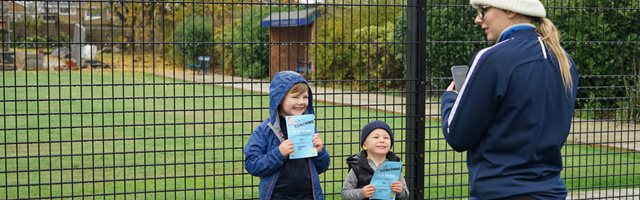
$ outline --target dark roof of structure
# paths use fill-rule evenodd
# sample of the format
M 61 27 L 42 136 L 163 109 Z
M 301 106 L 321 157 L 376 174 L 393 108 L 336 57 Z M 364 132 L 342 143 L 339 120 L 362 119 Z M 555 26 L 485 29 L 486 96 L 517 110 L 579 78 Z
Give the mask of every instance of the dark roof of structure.
M 261 22 L 261 27 L 286 27 L 303 26 L 308 25 L 313 23 L 320 14 L 315 7 L 314 8 L 306 9 L 296 11 L 272 13 L 272 14 L 264 18 Z

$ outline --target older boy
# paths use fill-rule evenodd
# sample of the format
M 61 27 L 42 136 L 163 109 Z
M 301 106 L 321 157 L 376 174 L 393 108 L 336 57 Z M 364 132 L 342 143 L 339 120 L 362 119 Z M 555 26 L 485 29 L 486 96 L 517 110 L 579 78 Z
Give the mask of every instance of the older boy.
M 298 73 L 291 71 L 284 71 L 276 74 L 272 80 L 270 87 L 270 117 L 261 123 L 254 131 L 244 149 L 245 159 L 245 168 L 250 174 L 260 177 L 259 192 L 259 199 L 307 199 L 320 200 L 324 199 L 318 175 L 328 169 L 330 161 L 330 156 L 323 146 L 322 140 L 316 134 L 313 139 L 313 144 L 318 153 L 317 157 L 298 159 L 289 159 L 289 155 L 294 151 L 293 143 L 289 140 L 285 123 L 284 116 L 308 114 L 313 114 L 312 99 L 312 94 L 305 79 Z

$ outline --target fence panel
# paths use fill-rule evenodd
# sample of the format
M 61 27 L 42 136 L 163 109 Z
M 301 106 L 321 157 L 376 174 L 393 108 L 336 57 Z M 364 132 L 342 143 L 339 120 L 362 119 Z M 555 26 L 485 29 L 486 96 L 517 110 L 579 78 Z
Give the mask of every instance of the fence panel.
M 3 1 L 1 7 L 0 128 L 0 199 L 131 198 L 152 199 L 257 199 L 259 178 L 248 174 L 244 168 L 243 148 L 255 127 L 269 116 L 269 78 L 278 71 L 289 70 L 298 71 L 309 81 L 313 95 L 317 129 L 331 157 L 330 168 L 319 176 L 326 199 L 341 199 L 341 189 L 347 173 L 346 158 L 360 151 L 359 131 L 367 122 L 378 119 L 389 123 L 395 133 L 393 151 L 405 161 L 403 170 L 413 199 L 466 199 L 468 195 L 466 154 L 452 151 L 443 139 L 440 128 L 439 97 L 450 81 L 449 66 L 467 63 L 478 50 L 488 46 L 481 29 L 472 23 L 476 13 L 465 0 L 338 0 L 308 1 L 302 0 L 256 1 L 207 0 L 197 1 L 83 1 Z M 640 140 L 638 122 L 640 115 L 639 27 L 640 1 L 559 1 L 545 0 L 548 16 L 561 30 L 564 48 L 574 57 L 580 73 L 580 84 L 571 133 L 563 150 L 564 164 L 563 176 L 571 199 L 617 198 L 640 198 Z

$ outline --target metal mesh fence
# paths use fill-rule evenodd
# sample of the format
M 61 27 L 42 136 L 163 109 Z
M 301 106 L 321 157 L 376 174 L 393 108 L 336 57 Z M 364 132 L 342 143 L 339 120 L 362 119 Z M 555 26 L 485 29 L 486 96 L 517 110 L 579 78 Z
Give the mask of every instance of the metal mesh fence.
M 138 199 L 257 199 L 259 178 L 249 175 L 244 168 L 243 148 L 255 127 L 269 116 L 269 79 L 276 71 L 293 70 L 303 74 L 310 83 L 313 94 L 317 128 L 331 157 L 330 169 L 320 175 L 322 188 L 327 199 L 339 199 L 347 171 L 346 158 L 360 151 L 359 134 L 363 124 L 376 119 L 387 121 L 396 133 L 393 151 L 403 159 L 403 171 L 413 199 L 466 199 L 468 195 L 466 154 L 451 151 L 441 134 L 439 97 L 450 81 L 449 66 L 467 63 L 478 50 L 488 46 L 481 29 L 472 23 L 476 13 L 465 0 L 348 0 L 232 1 L 228 0 L 194 1 L 82 1 L 3 1 L 0 11 L 2 61 L 0 75 L 0 199 L 59 199 L 63 198 Z M 580 84 L 571 133 L 563 151 L 564 169 L 562 174 L 572 199 L 640 198 L 640 131 L 638 126 L 640 114 L 639 28 L 640 0 L 610 1 L 560 1 L 544 0 L 548 15 L 562 33 L 563 44 L 578 66 Z

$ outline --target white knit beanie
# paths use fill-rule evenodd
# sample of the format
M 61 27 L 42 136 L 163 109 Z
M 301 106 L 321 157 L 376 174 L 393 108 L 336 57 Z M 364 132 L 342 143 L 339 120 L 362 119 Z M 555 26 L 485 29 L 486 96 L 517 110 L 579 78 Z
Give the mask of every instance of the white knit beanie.
M 521 14 L 534 17 L 546 17 L 546 11 L 542 3 L 538 0 L 470 0 L 471 5 L 476 8 L 481 5 L 485 5 L 494 7 L 515 12 Z

